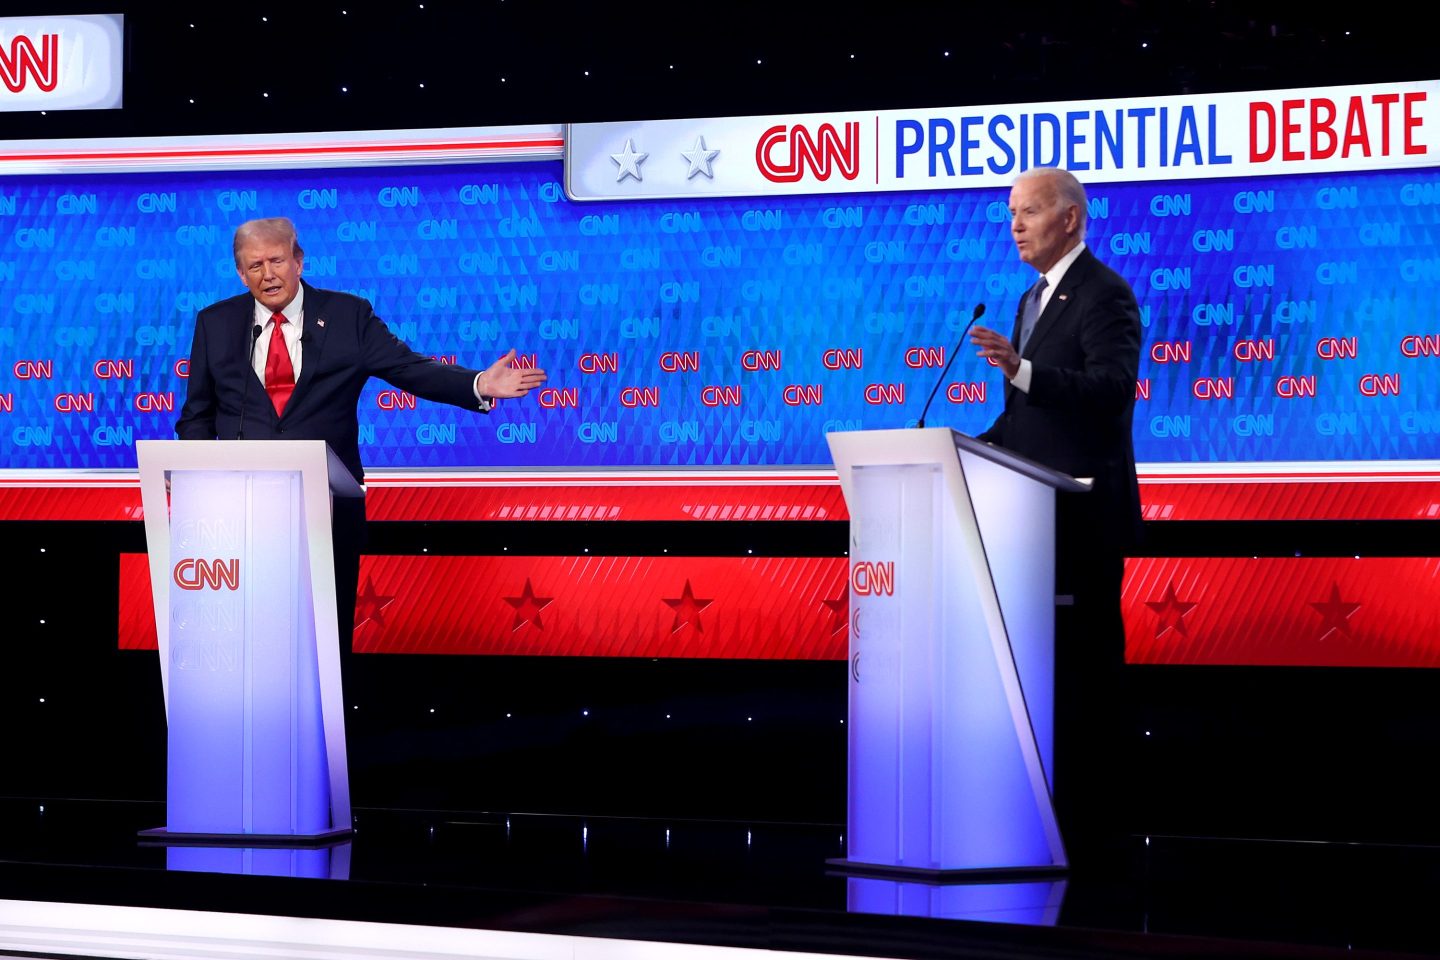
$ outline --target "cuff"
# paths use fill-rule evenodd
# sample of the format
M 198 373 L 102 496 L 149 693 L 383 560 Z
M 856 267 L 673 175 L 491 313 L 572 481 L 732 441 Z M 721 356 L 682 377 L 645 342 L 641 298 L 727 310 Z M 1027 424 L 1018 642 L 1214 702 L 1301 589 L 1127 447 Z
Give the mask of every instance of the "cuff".
M 1019 365 L 1016 375 L 1010 381 L 1014 387 L 1024 393 L 1028 393 L 1031 385 L 1032 369 L 1031 361 L 1022 358 Z
M 480 388 L 480 383 L 481 373 L 477 373 L 472 384 L 472 389 L 478 404 L 478 410 L 481 412 L 490 412 L 494 405 L 493 399 L 482 394 Z

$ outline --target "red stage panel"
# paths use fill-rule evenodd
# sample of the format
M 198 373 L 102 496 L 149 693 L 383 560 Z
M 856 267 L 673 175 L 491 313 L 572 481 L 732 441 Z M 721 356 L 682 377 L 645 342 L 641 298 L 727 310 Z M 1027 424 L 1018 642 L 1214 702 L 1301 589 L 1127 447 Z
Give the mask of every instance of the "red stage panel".
M 775 659 L 843 659 L 847 654 L 848 562 L 845 558 L 499 557 L 364 557 L 354 646 L 357 652 Z
M 362 562 L 353 649 L 360 653 L 391 653 L 779 659 L 843 659 L 847 656 L 848 561 L 843 558 L 501 557 L 366 556 Z M 121 565 L 120 648 L 154 649 L 156 644 L 145 555 L 123 555 Z
M 1140 490 L 1145 520 L 1411 520 L 1440 518 L 1440 481 L 1391 478 L 1362 479 L 1353 477 L 1300 479 L 1230 480 L 1214 477 L 1201 481 L 1180 482 L 1157 479 L 1142 480 Z
M 1413 667 L 1440 667 L 1440 558 L 1284 558 L 1143 558 L 1127 560 L 1123 597 L 1127 662 L 1139 664 Z
M 158 648 L 147 554 L 120 554 L 119 575 L 118 648 L 124 650 L 154 650 Z

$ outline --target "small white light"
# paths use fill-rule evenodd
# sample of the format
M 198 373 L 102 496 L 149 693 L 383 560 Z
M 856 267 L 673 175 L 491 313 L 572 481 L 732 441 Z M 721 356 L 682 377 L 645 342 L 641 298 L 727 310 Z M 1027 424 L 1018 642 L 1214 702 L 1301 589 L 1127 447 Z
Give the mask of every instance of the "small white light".
M 849 56 L 850 61 L 851 60 L 855 60 L 855 56 L 852 52 Z
M 1150 836 L 1146 836 L 1144 840 L 1146 847 L 1150 846 L 1151 840 Z
M 39 552 L 43 553 L 47 552 L 46 548 L 42 547 L 38 549 L 41 551 Z
M 424 89 L 426 85 L 422 82 L 418 84 L 420 89 Z
M 43 704 L 43 703 L 47 702 L 45 698 L 41 697 L 40 699 L 39 697 L 39 702 Z
M 46 623 L 46 619 L 40 619 L 39 622 L 42 626 Z
M 667 713 L 666 716 L 666 720 L 671 719 L 672 715 Z
M 189 26 L 192 29 L 194 29 L 196 24 L 190 23 Z
M 584 710 L 582 710 L 582 715 L 588 717 L 589 713 L 588 709 Z
M 839 721 L 841 725 L 844 725 L 845 724 L 845 720 L 843 719 L 842 719 Z
M 1148 49 L 1148 42 L 1142 42 L 1141 47 L 1142 45 L 1142 49 Z
M 950 51 L 946 50 L 945 52 L 944 50 L 944 56 L 948 58 L 950 55 Z
M 752 554 L 753 556 L 753 549 L 749 548 L 747 548 L 747 554 Z
M 42 804 L 40 805 L 39 806 L 39 811 L 42 815 L 45 811 L 44 804 Z
M 670 63 L 669 67 L 670 71 L 674 69 L 674 65 Z M 668 836 L 668 832 L 667 830 L 667 834 Z
M 190 98 L 189 101 L 190 104 L 194 104 L 195 102 L 196 101 L 192 98 Z
M 584 548 L 584 553 L 588 554 L 590 552 L 588 547 Z
M 505 714 L 506 718 L 511 718 L 512 716 L 512 714 L 508 712 Z
M 588 77 L 590 74 L 588 70 L 586 70 L 583 73 L 585 74 L 583 75 Z
M 262 22 L 268 22 L 268 17 L 262 16 Z
M 751 831 L 747 830 L 747 846 L 751 845 L 752 839 L 752 835 Z
M 753 716 L 747 716 L 747 722 L 752 722 L 753 720 Z
M 428 553 L 428 547 L 426 548 L 422 548 L 422 553 Z
M 500 80 L 500 82 L 504 83 L 506 82 L 506 78 L 505 77 L 501 77 Z
M 348 86 L 342 86 L 342 92 L 344 92 L 348 93 Z
M 1151 735 L 1151 731 L 1147 730 L 1143 732 L 1146 737 L 1152 736 Z
M 435 712 L 435 708 L 429 708 L 429 712 L 430 714 L 434 714 Z
M 762 60 L 757 58 L 755 62 L 758 65 L 762 64 Z
M 358 710 L 358 705 L 352 705 L 352 710 Z
M 261 95 L 265 98 L 269 98 L 269 92 L 265 92 Z

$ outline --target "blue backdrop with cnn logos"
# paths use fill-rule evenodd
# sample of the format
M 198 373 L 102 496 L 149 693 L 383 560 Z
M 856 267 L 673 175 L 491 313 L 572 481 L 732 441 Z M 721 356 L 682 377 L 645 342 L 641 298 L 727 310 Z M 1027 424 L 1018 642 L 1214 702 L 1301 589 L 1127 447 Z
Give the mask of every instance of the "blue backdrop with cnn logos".
M 286 215 L 297 221 L 311 283 L 358 293 L 416 350 L 474 367 L 513 347 L 551 374 L 546 390 L 482 416 L 415 400 L 374 381 L 360 403 L 363 456 L 370 467 L 794 465 L 828 464 L 825 431 L 913 424 L 975 303 L 988 304 L 987 322 L 1007 332 L 1032 272 L 1015 259 L 1003 190 L 577 204 L 563 197 L 560 161 L 376 169 L 13 177 L 0 184 L 0 467 L 133 467 L 135 439 L 169 437 L 184 394 L 183 366 L 197 309 L 243 290 L 229 253 L 232 229 L 248 217 Z M 1428 171 L 1107 185 L 1091 190 L 1089 245 L 1133 284 L 1146 321 L 1134 432 L 1139 460 L 1155 462 L 1436 458 L 1440 327 L 1433 304 L 1439 270 L 1440 178 Z M 984 429 L 1000 409 L 1002 377 L 965 347 L 927 419 L 972 433 Z

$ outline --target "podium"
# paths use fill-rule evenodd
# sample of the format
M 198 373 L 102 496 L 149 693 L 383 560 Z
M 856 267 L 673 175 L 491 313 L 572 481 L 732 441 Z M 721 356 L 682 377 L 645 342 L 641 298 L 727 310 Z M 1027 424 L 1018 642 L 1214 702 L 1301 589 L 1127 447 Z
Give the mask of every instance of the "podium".
M 1051 798 L 1053 756 L 1055 491 L 1087 491 L 1089 484 L 947 428 L 829 433 L 827 437 L 850 514 L 850 606 L 847 858 L 831 862 L 850 872 L 930 880 L 1008 878 L 1063 872 L 1068 865 Z
M 136 444 L 168 730 L 166 826 L 140 834 L 157 842 L 294 846 L 327 843 L 351 833 L 351 824 L 331 532 L 331 496 L 363 496 L 362 488 L 323 441 L 141 441 Z

